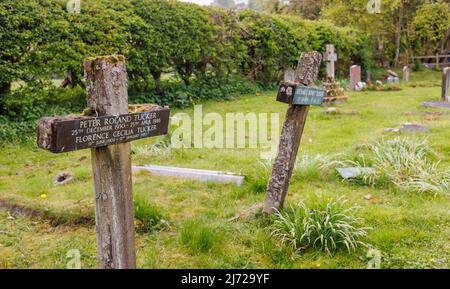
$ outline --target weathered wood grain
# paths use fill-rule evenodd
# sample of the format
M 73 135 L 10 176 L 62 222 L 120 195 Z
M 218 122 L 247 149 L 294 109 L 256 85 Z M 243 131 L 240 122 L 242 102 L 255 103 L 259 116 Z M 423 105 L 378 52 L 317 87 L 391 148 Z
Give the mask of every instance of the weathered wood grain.
M 94 184 L 97 240 L 98 264 L 99 268 L 112 268 L 119 269 L 136 267 L 136 262 L 134 238 L 134 213 L 132 187 L 131 160 L 131 153 L 130 142 L 98 148 L 91 149 Z M 127 75 L 123 56 L 110 56 L 89 59 L 84 62 L 85 75 L 87 86 L 87 105 L 99 116 L 126 114 L 128 110 Z
M 278 151 L 267 188 L 266 200 L 264 206 L 264 212 L 269 214 L 282 207 L 287 193 L 301 138 L 309 109 L 309 105 L 290 105 L 288 109 L 279 142 Z M 316 81 L 322 59 L 322 55 L 317 52 L 301 53 L 295 77 L 296 82 L 306 86 L 310 86 Z

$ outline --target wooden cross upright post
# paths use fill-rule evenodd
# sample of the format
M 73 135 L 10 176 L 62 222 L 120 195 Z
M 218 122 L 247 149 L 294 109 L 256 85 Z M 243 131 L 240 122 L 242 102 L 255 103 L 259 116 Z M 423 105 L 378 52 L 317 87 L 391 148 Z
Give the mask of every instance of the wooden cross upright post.
M 142 105 L 138 112 L 129 113 L 127 86 L 127 77 L 124 56 L 105 56 L 85 60 L 84 66 L 87 90 L 87 107 L 93 116 L 45 117 L 38 122 L 37 137 L 38 146 L 54 153 L 58 153 L 82 149 L 91 148 L 92 164 L 94 185 L 98 264 L 99 268 L 110 269 L 136 268 L 136 263 L 134 236 L 134 213 L 132 187 L 131 154 L 130 141 L 143 138 L 160 135 L 167 133 L 170 113 L 169 109 L 153 105 Z
M 296 72 L 295 83 L 289 82 L 284 82 L 281 86 L 277 97 L 277 101 L 288 103 L 289 105 L 279 142 L 278 151 L 267 188 L 267 193 L 264 208 L 264 212 L 269 214 L 282 207 L 288 190 L 290 180 L 295 162 L 307 116 L 310 105 L 322 105 L 325 94 L 324 90 L 311 87 L 318 77 L 319 68 L 322 60 L 322 55 L 318 52 L 301 53 Z

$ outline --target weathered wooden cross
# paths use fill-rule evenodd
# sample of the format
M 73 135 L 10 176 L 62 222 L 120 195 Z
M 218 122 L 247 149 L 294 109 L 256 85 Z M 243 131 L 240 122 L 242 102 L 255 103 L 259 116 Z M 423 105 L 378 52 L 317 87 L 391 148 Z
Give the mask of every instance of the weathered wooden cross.
M 104 56 L 85 60 L 84 64 L 87 92 L 87 106 L 94 116 L 80 117 L 50 117 L 42 118 L 39 122 L 37 132 L 37 140 L 38 146 L 54 153 L 58 153 L 91 148 L 92 163 L 95 199 L 95 213 L 97 240 L 97 251 L 99 268 L 135 268 L 136 264 L 134 236 L 134 213 L 132 187 L 131 156 L 130 141 L 160 135 L 167 133 L 170 109 L 152 105 L 144 106 L 141 112 L 129 113 L 127 85 L 127 77 L 124 56 Z
M 279 143 L 278 150 L 273 169 L 267 188 L 267 193 L 264 208 L 264 212 L 269 214 L 283 206 L 295 162 L 308 112 L 310 105 L 321 105 L 325 94 L 324 90 L 311 87 L 317 79 L 320 65 L 322 60 L 322 56 L 319 52 L 315 52 L 302 53 L 299 60 L 295 78 L 295 82 L 285 82 L 281 85 L 278 93 L 277 100 L 289 104 Z
M 332 79 L 334 80 L 335 76 L 335 63 L 337 60 L 337 55 L 335 52 L 335 50 L 334 45 L 330 44 L 326 45 L 326 51 L 324 54 L 324 61 L 328 62 L 327 63 L 327 78 Z

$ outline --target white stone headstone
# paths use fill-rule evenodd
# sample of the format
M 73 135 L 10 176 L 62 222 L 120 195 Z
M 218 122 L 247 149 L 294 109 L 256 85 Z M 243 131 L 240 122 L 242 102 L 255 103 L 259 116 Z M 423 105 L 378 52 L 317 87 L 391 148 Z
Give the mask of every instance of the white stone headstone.
M 408 66 L 404 66 L 403 69 L 403 81 L 404 81 L 408 82 L 410 78 L 410 73 L 409 68 Z
M 366 73 L 366 82 L 371 82 L 372 80 L 372 72 L 369 70 L 367 70 Z
M 450 102 L 450 67 L 446 67 L 448 68 L 444 68 L 443 72 L 442 89 L 442 101 L 445 102 Z
M 400 81 L 401 80 L 397 77 L 393 76 L 389 76 L 387 79 L 387 83 L 399 83 Z
M 284 81 L 288 81 L 293 82 L 295 81 L 295 71 L 291 68 L 289 68 L 284 71 Z
M 336 54 L 334 49 L 334 45 L 330 44 L 329 44 L 327 45 L 326 46 L 326 51 L 324 54 L 324 61 L 328 62 L 327 63 L 327 77 L 333 79 L 335 78 L 335 63 L 337 60 L 337 54 Z

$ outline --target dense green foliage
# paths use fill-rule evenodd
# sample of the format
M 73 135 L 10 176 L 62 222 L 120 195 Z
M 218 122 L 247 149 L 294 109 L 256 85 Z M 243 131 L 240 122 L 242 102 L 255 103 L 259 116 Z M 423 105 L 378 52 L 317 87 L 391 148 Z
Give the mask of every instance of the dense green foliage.
M 271 0 L 249 0 L 249 7 L 258 11 L 285 15 L 298 15 L 306 19 L 319 19 L 331 21 L 335 25 L 342 27 L 351 27 L 356 28 L 370 38 L 371 49 L 374 53 L 374 59 L 378 66 L 400 66 L 414 63 L 410 57 L 420 55 L 428 55 L 443 54 L 448 53 L 450 37 L 450 0 L 380 0 L 376 1 L 362 0 L 291 0 L 287 1 Z
M 124 54 L 127 58 L 130 83 L 130 101 L 153 102 L 167 105 L 184 106 L 192 104 L 196 99 L 215 98 L 225 98 L 254 89 L 252 82 L 269 87 L 280 80 L 283 70 L 290 66 L 295 67 L 299 52 L 312 49 L 323 51 L 326 43 L 335 43 L 343 63 L 338 69 L 342 76 L 351 62 L 361 62 L 365 65 L 370 65 L 370 56 L 367 49 L 362 49 L 367 40 L 351 29 L 337 28 L 327 22 L 306 21 L 296 17 L 277 16 L 246 10 L 237 12 L 173 1 L 159 0 L 127 0 L 123 1 L 91 0 L 82 1 L 80 13 L 68 12 L 65 0 L 5 0 L 0 3 L 0 109 L 2 114 L 16 119 L 32 106 L 56 105 L 73 108 L 64 96 L 78 94 L 78 104 L 83 104 L 83 96 L 79 91 L 84 87 L 82 62 L 85 57 L 110 54 Z M 56 93 L 48 99 L 46 90 L 55 91 L 49 84 L 55 78 L 63 79 L 63 83 L 58 83 L 62 88 L 75 89 L 76 93 Z M 18 83 L 22 86 L 21 90 L 30 87 L 37 88 L 18 95 L 14 90 Z M 39 116 L 39 110 L 33 109 L 33 119 Z
M 324 0 L 325 4 L 322 10 L 322 18 L 327 19 L 340 26 L 349 26 L 358 28 L 372 39 L 372 49 L 375 53 L 375 59 L 379 65 L 386 66 L 390 65 L 397 66 L 412 63 L 410 56 L 443 54 L 447 52 L 450 35 L 450 0 L 431 1 L 427 0 L 380 0 L 381 4 L 380 10 L 371 12 L 367 0 Z

